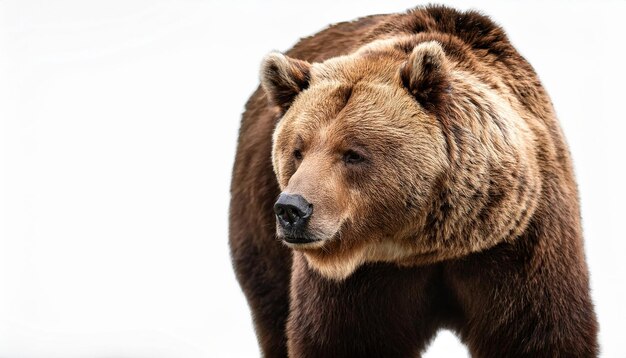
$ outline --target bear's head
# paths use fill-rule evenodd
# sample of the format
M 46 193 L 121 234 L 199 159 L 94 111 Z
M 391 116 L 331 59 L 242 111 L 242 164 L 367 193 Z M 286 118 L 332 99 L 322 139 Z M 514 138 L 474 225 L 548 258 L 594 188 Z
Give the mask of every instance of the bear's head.
M 282 192 L 275 205 L 278 237 L 290 247 L 304 255 L 309 265 L 327 278 L 342 279 L 367 262 L 391 262 L 403 265 L 424 264 L 461 256 L 484 249 L 519 235 L 533 211 L 539 186 L 532 178 L 536 168 L 527 142 L 532 135 L 507 96 L 488 83 L 471 71 L 471 57 L 451 59 L 438 41 L 426 41 L 418 36 L 375 41 L 346 56 L 335 57 L 320 63 L 310 63 L 272 52 L 263 60 L 260 79 L 268 98 L 280 114 L 273 135 L 273 167 Z

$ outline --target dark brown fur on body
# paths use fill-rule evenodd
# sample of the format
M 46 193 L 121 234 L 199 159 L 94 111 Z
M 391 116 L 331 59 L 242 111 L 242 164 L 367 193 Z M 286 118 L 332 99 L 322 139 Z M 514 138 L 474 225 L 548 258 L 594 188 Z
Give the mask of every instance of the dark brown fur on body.
M 530 65 L 515 51 L 502 30 L 486 17 L 474 12 L 463 13 L 444 7 L 426 7 L 399 14 L 373 16 L 335 25 L 300 42 L 285 54 L 293 59 L 273 55 L 264 64 L 265 91 L 259 88 L 247 103 L 241 126 L 231 190 L 230 242 L 235 272 L 251 307 L 260 347 L 266 357 L 417 357 L 440 328 L 448 328 L 456 332 L 474 357 L 589 357 L 597 355 L 597 325 L 591 299 L 582 242 L 577 191 L 568 151 L 549 99 Z M 273 206 L 281 190 L 302 194 L 315 204 L 311 223 L 324 246 L 286 248 L 277 238 Z M 367 138 L 378 135 L 374 143 L 366 143 L 367 162 L 349 167 L 331 164 L 334 152 L 352 148 L 354 137 Z M 303 151 L 304 159 L 291 162 L 294 145 Z M 386 128 L 385 119 L 397 118 Z

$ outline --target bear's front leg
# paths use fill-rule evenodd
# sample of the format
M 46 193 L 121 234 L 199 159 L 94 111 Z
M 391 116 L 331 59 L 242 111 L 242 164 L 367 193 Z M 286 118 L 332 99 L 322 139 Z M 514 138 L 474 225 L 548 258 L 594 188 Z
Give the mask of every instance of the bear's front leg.
M 596 357 L 598 352 L 597 333 L 598 328 L 589 291 L 587 272 L 581 247 L 575 244 L 575 239 L 551 234 L 542 223 L 531 223 L 529 230 L 514 243 L 503 243 L 489 250 L 449 263 L 445 269 L 446 281 L 450 282 L 463 312 L 463 322 L 458 332 L 474 357 L 486 358 L 491 357 Z
M 444 301 L 435 280 L 442 275 L 440 267 L 402 268 L 388 264 L 373 264 L 362 267 L 343 281 L 331 280 L 310 269 L 302 254 L 295 252 L 293 262 L 290 314 L 287 326 L 288 350 L 291 357 L 418 357 L 441 323 L 436 311 L 441 310 Z

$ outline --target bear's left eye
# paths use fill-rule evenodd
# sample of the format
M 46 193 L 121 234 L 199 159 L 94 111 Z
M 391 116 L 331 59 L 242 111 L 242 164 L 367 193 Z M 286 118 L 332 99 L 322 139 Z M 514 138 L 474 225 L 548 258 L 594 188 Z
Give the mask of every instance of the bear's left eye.
M 344 154 L 343 159 L 346 164 L 357 164 L 363 162 L 365 159 L 362 155 L 352 150 L 349 150 Z

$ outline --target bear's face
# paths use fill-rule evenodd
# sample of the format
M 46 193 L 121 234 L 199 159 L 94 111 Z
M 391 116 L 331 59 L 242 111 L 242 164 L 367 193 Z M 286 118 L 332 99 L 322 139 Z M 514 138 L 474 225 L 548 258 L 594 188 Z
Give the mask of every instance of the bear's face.
M 296 249 L 321 247 L 340 237 L 342 241 L 362 244 L 369 240 L 390 240 L 414 229 L 415 217 L 431 192 L 432 186 L 445 164 L 445 143 L 439 127 L 434 119 L 423 112 L 405 90 L 391 83 L 368 81 L 352 83 L 331 78 L 313 82 L 307 90 L 301 93 L 276 127 L 273 148 L 274 168 L 283 193 L 302 196 L 313 208 L 307 224 L 301 232 L 291 234 L 304 237 L 306 242 L 287 244 Z M 279 236 L 288 236 L 284 226 L 278 225 Z
M 276 126 L 273 137 L 273 166 L 282 193 L 275 206 L 277 217 L 277 234 L 288 246 L 304 254 L 310 266 L 327 277 L 339 279 L 345 278 L 363 263 L 380 261 L 400 263 L 424 256 L 423 262 L 430 261 L 440 247 L 430 242 L 424 233 L 432 218 L 433 198 L 439 195 L 443 181 L 450 168 L 447 143 L 441 122 L 427 107 L 438 103 L 447 90 L 448 64 L 441 46 L 434 42 L 421 43 L 409 54 L 400 57 L 397 51 L 387 51 L 390 41 L 380 41 L 359 50 L 353 55 L 333 58 L 322 63 L 311 64 L 278 54 L 269 54 L 262 66 L 262 83 L 272 103 L 279 107 L 283 114 Z

